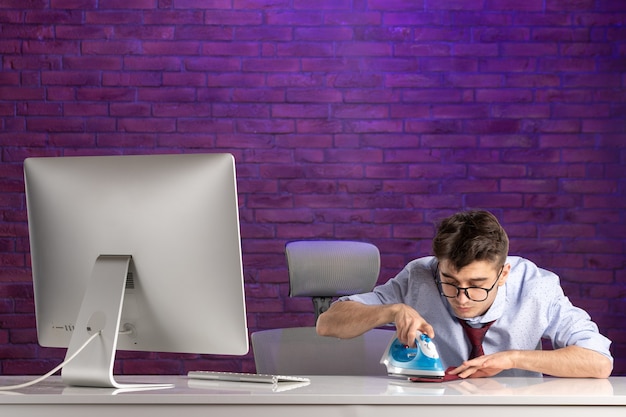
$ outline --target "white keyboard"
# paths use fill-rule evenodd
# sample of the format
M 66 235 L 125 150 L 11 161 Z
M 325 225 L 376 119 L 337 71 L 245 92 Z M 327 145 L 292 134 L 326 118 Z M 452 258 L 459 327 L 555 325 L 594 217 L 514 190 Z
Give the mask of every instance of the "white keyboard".
M 188 377 L 192 379 L 213 380 L 222 381 L 245 382 L 253 382 L 275 384 L 282 382 L 311 382 L 308 378 L 304 377 L 290 376 L 283 375 L 261 374 L 230 372 L 208 371 L 188 371 Z

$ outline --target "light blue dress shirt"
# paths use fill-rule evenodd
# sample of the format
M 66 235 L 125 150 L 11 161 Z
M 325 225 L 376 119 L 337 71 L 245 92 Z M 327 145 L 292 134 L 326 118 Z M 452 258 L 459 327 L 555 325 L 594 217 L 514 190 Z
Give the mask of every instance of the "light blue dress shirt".
M 576 345 L 596 351 L 612 359 L 609 349 L 611 341 L 599 333 L 598 328 L 585 311 L 573 305 L 564 294 L 557 275 L 549 271 L 539 268 L 529 260 L 518 257 L 508 257 L 506 262 L 512 265 L 506 284 L 498 288 L 496 297 L 492 305 L 484 315 L 468 320 L 471 324 L 485 323 L 496 320 L 487 332 L 483 344 L 485 354 L 508 350 L 533 350 L 540 346 L 542 339 L 550 340 L 555 349 L 571 345 Z M 434 328 L 435 336 L 434 341 L 445 368 L 459 365 L 469 357 L 470 349 L 468 340 L 461 325 L 450 307 L 446 298 L 440 295 L 436 280 L 437 259 L 432 256 L 413 260 L 395 277 L 375 288 L 372 292 L 344 297 L 339 300 L 351 300 L 371 305 L 403 303 L 413 307 Z M 501 372 L 498 376 L 541 376 L 537 373 L 515 369 Z

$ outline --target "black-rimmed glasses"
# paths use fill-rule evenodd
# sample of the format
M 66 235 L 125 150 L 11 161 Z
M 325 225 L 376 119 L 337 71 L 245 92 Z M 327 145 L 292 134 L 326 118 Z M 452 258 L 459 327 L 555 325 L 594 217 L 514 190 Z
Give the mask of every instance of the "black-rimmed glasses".
M 488 297 L 490 291 L 494 288 L 500 277 L 503 271 L 504 265 L 498 274 L 496 279 L 490 288 L 485 288 L 473 286 L 467 287 L 459 287 L 453 284 L 442 282 L 438 265 L 437 267 L 437 283 L 439 287 L 441 295 L 450 298 L 457 298 L 461 291 L 463 291 L 466 297 L 471 300 L 477 302 L 485 301 Z

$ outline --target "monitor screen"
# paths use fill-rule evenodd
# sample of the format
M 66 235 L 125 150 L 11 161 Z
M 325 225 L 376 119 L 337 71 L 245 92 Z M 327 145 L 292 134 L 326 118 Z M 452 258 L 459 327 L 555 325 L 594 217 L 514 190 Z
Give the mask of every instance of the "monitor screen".
M 106 156 L 31 158 L 24 161 L 24 169 L 38 339 L 42 346 L 68 348 L 68 355 L 82 349 L 81 354 L 62 370 L 63 379 L 69 385 L 118 386 L 112 375 L 114 350 L 244 355 L 248 350 L 248 343 L 234 157 L 229 154 L 188 154 L 181 155 Z M 80 348 L 94 332 L 99 332 L 98 339 L 86 348 Z

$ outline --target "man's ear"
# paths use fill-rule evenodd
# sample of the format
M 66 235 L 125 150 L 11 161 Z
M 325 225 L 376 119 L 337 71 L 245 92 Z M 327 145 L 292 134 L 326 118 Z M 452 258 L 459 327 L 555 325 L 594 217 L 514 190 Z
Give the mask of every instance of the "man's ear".
M 507 263 L 507 264 L 504 265 L 500 278 L 498 282 L 498 286 L 501 286 L 505 284 L 509 276 L 511 265 Z

